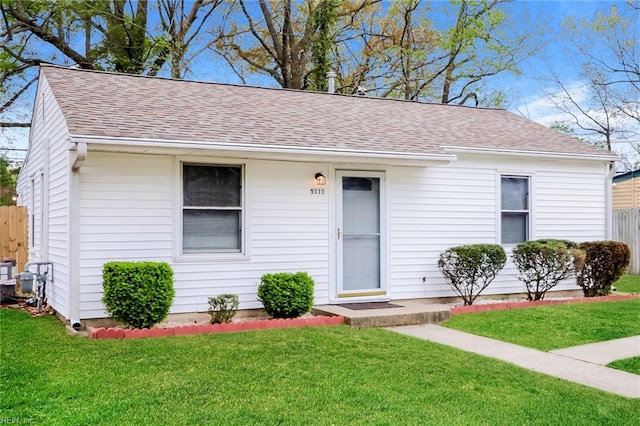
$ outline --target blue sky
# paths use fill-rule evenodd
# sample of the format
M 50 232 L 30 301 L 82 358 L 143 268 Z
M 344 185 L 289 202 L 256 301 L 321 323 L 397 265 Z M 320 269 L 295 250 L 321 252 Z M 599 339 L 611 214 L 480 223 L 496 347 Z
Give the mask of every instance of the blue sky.
M 592 18 L 599 11 L 604 11 L 615 5 L 624 7 L 624 1 L 599 0 L 595 1 L 566 1 L 560 0 L 532 1 L 520 0 L 508 5 L 509 13 L 516 18 L 518 25 L 522 25 L 528 31 L 544 28 L 546 42 L 539 54 L 523 62 L 520 67 L 522 72 L 520 76 L 503 75 L 492 80 L 491 86 L 504 89 L 509 96 L 507 108 L 511 111 L 543 124 L 548 125 L 562 118 L 555 109 L 551 108 L 547 97 L 554 89 L 549 80 L 550 69 L 559 74 L 565 84 L 580 91 L 580 82 L 576 75 L 579 70 L 579 65 L 574 58 L 567 54 L 567 47 L 564 43 L 560 23 L 567 18 Z M 27 148 L 28 130 L 17 130 L 9 134 L 10 140 L 0 140 L 0 148 L 12 143 L 14 148 Z M 193 75 L 189 78 L 212 81 L 240 83 L 232 74 L 224 72 L 213 76 L 209 75 L 205 76 Z M 8 157 L 20 160 L 25 153 L 16 151 L 6 151 Z M 266 85 L 275 85 L 264 78 L 249 81 L 253 84 Z M 448 6 L 445 1 L 434 2 L 432 10 Z M 24 103 L 23 110 L 28 114 L 33 95 Z M 630 152 L 629 147 L 619 146 L 621 152 Z

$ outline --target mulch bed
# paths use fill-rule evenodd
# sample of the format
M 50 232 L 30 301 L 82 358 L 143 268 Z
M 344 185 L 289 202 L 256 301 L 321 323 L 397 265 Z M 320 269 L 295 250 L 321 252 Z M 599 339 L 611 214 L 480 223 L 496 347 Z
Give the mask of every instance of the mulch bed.
M 17 309 L 23 310 L 33 317 L 41 317 L 53 313 L 53 309 L 49 305 L 45 303 L 40 313 L 37 310 L 37 306 L 33 303 L 26 303 L 31 298 L 13 297 L 7 300 L 2 302 L 1 306 L 2 308 Z
M 130 329 L 118 327 L 108 328 L 98 328 L 88 327 L 87 330 L 89 339 L 114 339 L 160 337 L 182 335 L 222 333 L 278 328 L 303 327 L 336 325 L 340 325 L 344 323 L 344 317 L 340 316 L 315 316 L 317 317 L 281 319 L 263 319 L 234 322 L 219 324 L 194 324 L 171 327 L 158 327 L 138 329 Z

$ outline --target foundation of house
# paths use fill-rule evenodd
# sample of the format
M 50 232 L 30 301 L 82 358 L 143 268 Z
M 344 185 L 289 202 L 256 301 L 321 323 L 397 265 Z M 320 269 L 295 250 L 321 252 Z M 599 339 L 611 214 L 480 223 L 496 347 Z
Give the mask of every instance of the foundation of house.
M 381 308 L 376 307 L 369 309 L 350 309 L 339 304 L 331 305 L 315 305 L 311 311 L 315 315 L 344 316 L 346 324 L 361 328 L 368 327 L 385 327 L 426 323 L 437 323 L 445 321 L 450 317 L 450 308 L 455 305 L 462 305 L 461 299 L 456 297 L 393 300 L 388 304 L 393 306 Z M 210 315 L 206 312 L 188 313 L 170 314 L 165 320 L 161 322 L 159 326 L 209 323 Z M 526 293 L 478 296 L 475 303 L 482 303 L 487 300 L 500 301 L 526 300 Z M 119 323 L 112 318 L 85 319 L 81 321 L 82 328 L 91 327 L 113 327 L 124 324 Z M 268 318 L 266 312 L 262 309 L 237 310 L 235 318 L 239 320 L 249 319 Z M 547 293 L 547 298 L 572 297 L 582 297 L 582 289 Z M 69 326 L 66 320 L 56 313 L 57 318 Z

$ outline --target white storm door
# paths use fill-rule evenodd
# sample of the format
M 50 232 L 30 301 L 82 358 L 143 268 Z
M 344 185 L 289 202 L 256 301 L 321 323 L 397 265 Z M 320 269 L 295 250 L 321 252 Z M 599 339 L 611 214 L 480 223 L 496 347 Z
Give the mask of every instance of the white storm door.
M 337 171 L 336 178 L 338 188 L 337 195 L 337 264 L 338 282 L 337 297 L 380 296 L 386 293 L 383 281 L 383 262 L 384 224 L 383 217 L 384 173 L 380 172 L 346 171 Z

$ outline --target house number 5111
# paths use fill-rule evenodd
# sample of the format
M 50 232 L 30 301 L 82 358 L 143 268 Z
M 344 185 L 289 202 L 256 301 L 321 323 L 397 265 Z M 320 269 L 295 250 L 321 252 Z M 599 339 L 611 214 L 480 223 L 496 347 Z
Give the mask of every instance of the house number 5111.
M 310 191 L 311 194 L 314 195 L 324 195 L 325 193 L 325 189 L 323 188 L 311 188 Z

